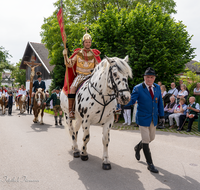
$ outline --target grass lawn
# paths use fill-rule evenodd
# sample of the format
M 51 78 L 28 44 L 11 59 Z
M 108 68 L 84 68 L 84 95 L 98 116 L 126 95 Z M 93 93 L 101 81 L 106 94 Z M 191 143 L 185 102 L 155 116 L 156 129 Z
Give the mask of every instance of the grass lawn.
M 176 131 L 176 128 L 172 129 L 169 129 L 169 128 L 168 124 L 165 124 L 166 129 L 157 129 L 157 131 L 169 132 L 174 133 L 178 133 L 182 134 L 191 135 L 200 136 L 200 132 L 198 130 L 198 122 L 193 122 L 192 131 L 190 132 L 186 132 L 187 126 L 187 122 L 184 126 L 184 128 L 185 130 L 178 132 L 180 131 Z M 130 126 L 126 125 L 123 125 L 124 121 L 123 117 L 122 119 L 121 117 L 118 122 L 113 124 L 112 129 L 119 130 L 140 130 L 138 129 L 140 128 L 136 127 L 136 123 L 132 123 Z M 50 109 L 45 109 L 44 112 L 49 114 L 54 115 L 54 111 L 53 111 Z
M 167 124 L 165 124 L 165 129 L 157 129 L 157 131 L 169 132 L 174 133 L 178 133 L 182 134 L 191 135 L 200 136 L 200 132 L 198 130 L 198 122 L 193 122 L 192 128 L 191 132 L 186 132 L 187 128 L 187 122 L 184 126 L 184 128 L 185 130 L 178 132 L 180 131 L 176 131 L 177 128 L 171 129 L 169 129 L 169 125 Z M 139 130 L 139 129 L 136 125 L 136 123 L 132 123 L 130 126 L 126 125 L 123 125 L 124 121 L 121 117 L 118 122 L 119 123 L 114 123 L 112 129 L 121 130 Z

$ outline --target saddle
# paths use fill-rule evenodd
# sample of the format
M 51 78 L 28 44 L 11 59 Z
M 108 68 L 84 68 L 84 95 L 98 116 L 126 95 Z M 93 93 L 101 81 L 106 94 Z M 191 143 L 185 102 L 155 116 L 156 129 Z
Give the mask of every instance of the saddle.
M 91 76 L 87 77 L 86 79 L 79 83 L 79 85 L 77 87 L 76 94 L 77 94 L 79 90 L 85 82 L 91 78 Z

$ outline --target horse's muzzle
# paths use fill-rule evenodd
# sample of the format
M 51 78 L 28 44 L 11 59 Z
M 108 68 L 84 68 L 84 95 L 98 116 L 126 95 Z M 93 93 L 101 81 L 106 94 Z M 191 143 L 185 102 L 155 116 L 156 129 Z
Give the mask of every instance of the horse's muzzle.
M 119 95 L 118 99 L 118 103 L 122 105 L 126 105 L 130 102 L 131 96 L 129 92 L 124 92 L 120 95 Z

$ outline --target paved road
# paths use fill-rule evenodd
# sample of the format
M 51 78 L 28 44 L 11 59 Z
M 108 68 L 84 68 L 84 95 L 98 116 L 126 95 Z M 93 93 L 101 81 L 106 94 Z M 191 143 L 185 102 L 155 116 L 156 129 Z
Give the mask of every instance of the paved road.
M 0 151 L 0 190 L 34 190 L 38 189 L 43 190 L 135 190 L 164 190 L 168 189 L 177 190 L 200 190 L 200 139 L 199 137 L 162 132 L 158 132 L 155 140 L 150 145 L 153 157 L 154 163 L 161 173 L 153 174 L 147 170 L 143 153 L 139 162 L 134 158 L 133 146 L 140 141 L 140 135 L 139 131 L 127 131 L 111 130 L 111 141 L 109 147 L 109 154 L 112 165 L 112 170 L 108 171 L 101 170 L 102 144 L 102 131 L 100 126 L 91 126 L 91 139 L 88 145 L 89 160 L 85 162 L 78 158 L 73 158 L 71 150 L 71 142 L 66 130 L 61 127 L 54 127 L 54 117 L 45 113 L 44 121 L 45 125 L 41 126 L 32 122 L 34 116 L 30 115 L 21 115 L 14 110 L 13 116 L 0 116 L 0 140 L 1 144 Z M 81 129 L 79 139 L 79 145 L 81 145 L 82 133 Z

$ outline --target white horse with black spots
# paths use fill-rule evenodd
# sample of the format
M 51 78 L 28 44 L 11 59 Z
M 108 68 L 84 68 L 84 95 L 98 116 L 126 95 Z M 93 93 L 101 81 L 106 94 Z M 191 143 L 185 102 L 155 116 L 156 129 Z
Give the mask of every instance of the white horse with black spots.
M 100 123 L 103 129 L 103 163 L 102 168 L 106 170 L 111 169 L 111 165 L 108 156 L 108 147 L 110 139 L 110 129 L 113 124 L 114 120 L 114 113 L 116 109 L 117 105 L 117 101 L 122 105 L 126 105 L 130 100 L 131 97 L 128 85 L 128 76 L 132 78 L 132 71 L 128 63 L 128 55 L 123 59 L 121 59 L 116 57 L 103 59 L 96 67 L 93 72 L 91 77 L 85 82 L 79 90 L 76 95 L 75 115 L 76 117 L 75 122 L 69 119 L 68 104 L 68 99 L 64 92 L 61 92 L 61 107 L 65 114 L 64 121 L 65 128 L 69 130 L 73 145 L 72 148 L 74 157 L 80 157 L 84 161 L 88 160 L 87 145 L 90 139 L 90 125 Z M 77 141 L 78 131 L 82 125 L 83 131 L 83 144 L 80 152 L 78 148 Z

